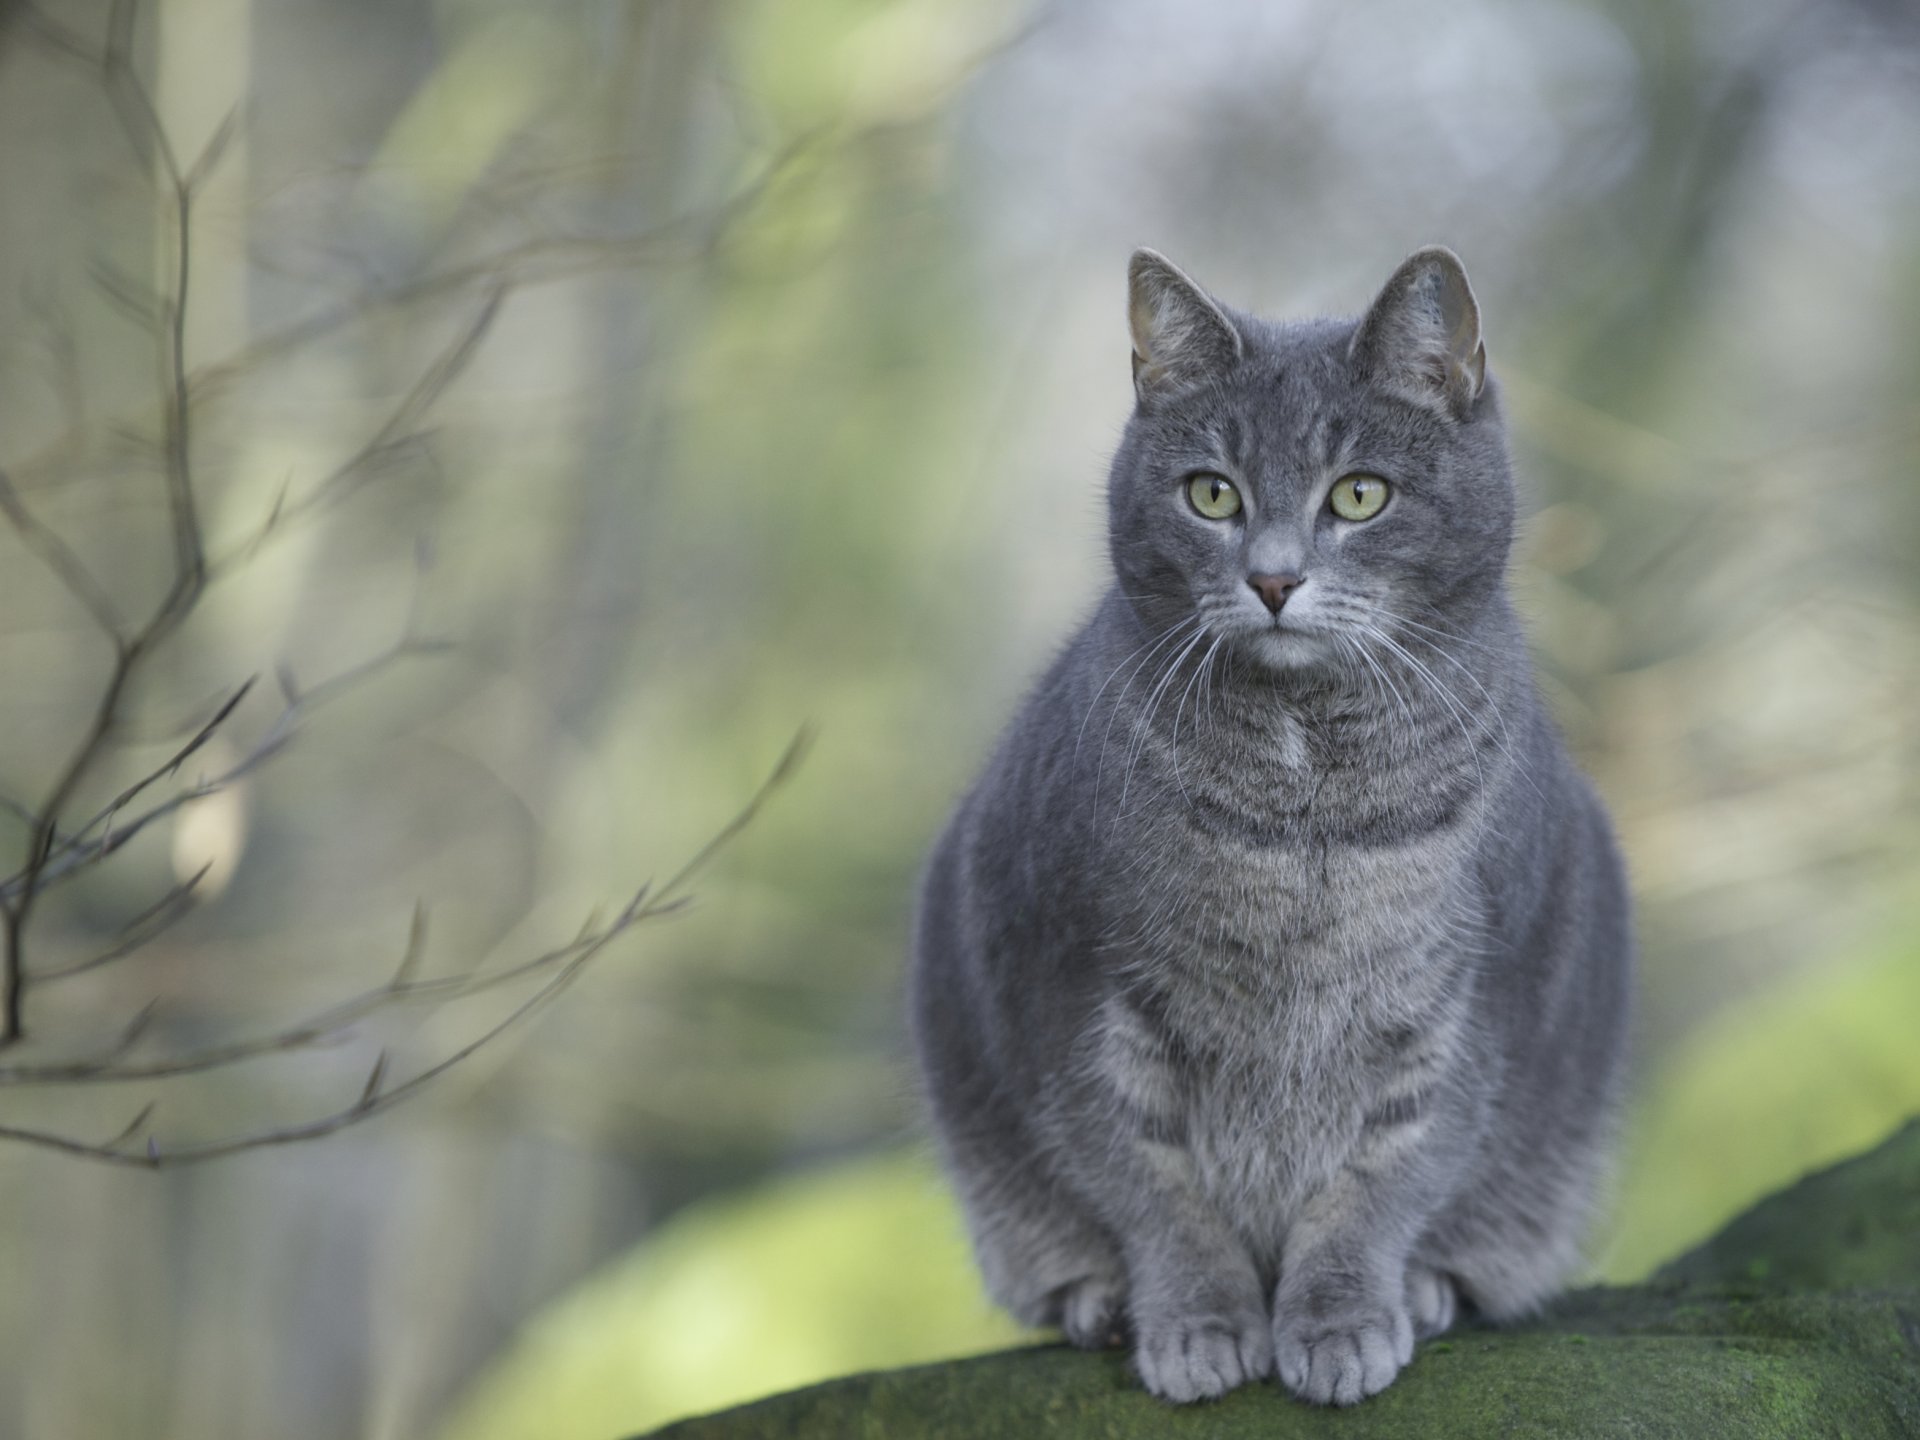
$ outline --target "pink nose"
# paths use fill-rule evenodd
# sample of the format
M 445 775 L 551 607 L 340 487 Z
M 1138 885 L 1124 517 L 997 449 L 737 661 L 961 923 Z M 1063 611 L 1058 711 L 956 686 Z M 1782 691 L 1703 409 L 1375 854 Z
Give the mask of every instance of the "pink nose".
M 1291 593 L 1303 583 L 1304 577 L 1290 573 L 1257 573 L 1248 575 L 1247 583 L 1258 595 L 1268 610 L 1277 615 L 1286 603 Z

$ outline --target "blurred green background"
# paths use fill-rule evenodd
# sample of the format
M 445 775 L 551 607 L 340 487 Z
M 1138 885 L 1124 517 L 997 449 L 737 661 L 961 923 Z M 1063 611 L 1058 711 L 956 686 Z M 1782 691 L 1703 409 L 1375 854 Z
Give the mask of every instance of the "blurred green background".
M 1616 814 L 1638 890 L 1643 956 L 1637 1099 L 1596 1274 L 1631 1279 L 1775 1183 L 1878 1138 L 1920 1095 L 1920 19 L 1879 0 L 1297 0 L 992 0 L 163 0 L 136 15 L 128 51 L 179 154 L 193 157 L 238 106 L 231 142 L 196 204 L 188 335 L 196 478 L 212 550 L 245 554 L 146 676 L 105 784 L 142 772 L 207 696 L 282 665 L 311 682 L 380 651 L 407 621 L 453 645 L 394 667 L 324 712 L 274 763 L 60 893 L 34 920 L 45 963 L 94 952 L 174 876 L 216 862 L 195 913 L 127 964 L 30 994 L 34 1059 L 93 1049 L 153 999 L 163 1044 L 254 1032 L 385 978 L 424 904 L 430 969 L 512 962 L 680 863 L 745 800 L 803 721 L 818 731 L 804 768 L 700 883 L 694 909 L 635 931 L 535 1024 L 406 1109 L 322 1142 L 154 1176 L 0 1146 L 0 1434 L 28 1439 L 579 1436 L 591 1440 L 830 1373 L 1004 1344 L 924 1156 L 898 1010 L 907 916 L 917 859 L 1021 691 L 1104 585 L 1103 466 L 1131 401 L 1121 300 L 1127 252 L 1152 243 L 1233 303 L 1279 315 L 1357 310 L 1407 250 L 1444 241 L 1467 260 L 1506 393 L 1530 512 L 1515 578 L 1555 709 Z M 166 274 L 166 211 L 100 80 L 19 3 L 0 3 L 0 459 L 21 497 L 139 609 L 168 566 L 150 342 L 112 295 Z M 333 1047 L 156 1088 L 0 1091 L 0 1119 L 106 1139 L 148 1098 L 168 1143 L 322 1114 L 353 1096 L 382 1045 L 418 1061 L 448 1052 L 498 1013 L 485 1005 L 404 1015 Z M 0 526 L 0 796 L 39 798 L 97 698 L 109 657 L 70 595 Z M 502 309 L 415 436 L 321 490 L 498 292 Z M 108 34 L 108 5 L 50 0 L 40 12 L 89 39 Z M 236 746 L 268 728 L 278 704 L 263 684 L 234 717 Z M 9 871 L 26 833 L 0 809 Z

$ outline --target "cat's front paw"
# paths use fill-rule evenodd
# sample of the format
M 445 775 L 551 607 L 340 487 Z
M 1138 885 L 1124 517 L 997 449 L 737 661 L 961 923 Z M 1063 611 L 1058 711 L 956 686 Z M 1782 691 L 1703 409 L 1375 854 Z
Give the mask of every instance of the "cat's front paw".
M 1147 1388 L 1160 1398 L 1180 1403 L 1216 1398 L 1241 1385 L 1268 1376 L 1272 1369 L 1271 1327 L 1263 1310 L 1253 1310 L 1229 1317 L 1215 1314 L 1187 1314 L 1140 1322 L 1135 1364 Z
M 1406 1280 L 1407 1306 L 1416 1337 L 1423 1340 L 1442 1334 L 1452 1326 L 1457 1315 L 1458 1299 L 1454 1282 L 1446 1275 L 1421 1264 L 1409 1264 Z
M 1059 1295 L 1059 1326 L 1068 1342 L 1080 1349 L 1114 1348 L 1124 1343 L 1126 1325 L 1125 1316 L 1126 1293 L 1124 1283 L 1116 1277 L 1090 1276 L 1071 1283 Z
M 1274 1326 L 1274 1360 L 1280 1381 L 1299 1398 L 1317 1404 L 1351 1405 L 1384 1389 L 1411 1359 L 1414 1335 L 1411 1318 L 1403 1305 L 1378 1304 L 1348 1306 L 1319 1316 L 1310 1313 L 1312 1307 L 1280 1311 Z

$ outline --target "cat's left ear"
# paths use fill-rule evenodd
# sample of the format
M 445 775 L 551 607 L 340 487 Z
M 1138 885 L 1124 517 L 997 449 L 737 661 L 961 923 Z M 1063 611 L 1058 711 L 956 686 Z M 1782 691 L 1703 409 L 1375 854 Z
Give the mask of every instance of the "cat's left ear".
M 1376 384 L 1407 399 L 1464 420 L 1484 389 L 1486 361 L 1478 307 L 1460 260 L 1450 249 L 1437 246 L 1417 250 L 1394 272 L 1359 325 L 1349 350 L 1352 361 Z
M 1142 403 L 1204 383 L 1227 371 L 1241 356 L 1245 346 L 1239 331 L 1221 307 L 1173 263 L 1152 249 L 1136 249 L 1130 260 L 1128 318 L 1133 350 L 1132 366 L 1137 397 Z

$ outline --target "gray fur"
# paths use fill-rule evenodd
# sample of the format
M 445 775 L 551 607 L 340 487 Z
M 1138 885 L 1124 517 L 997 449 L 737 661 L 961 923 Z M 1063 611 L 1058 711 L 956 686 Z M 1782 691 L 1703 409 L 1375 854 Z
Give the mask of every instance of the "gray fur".
M 1450 251 L 1411 256 L 1363 318 L 1278 325 L 1225 309 L 1151 251 L 1131 266 L 1137 403 L 1109 475 L 1112 587 L 1027 700 L 936 846 L 924 880 L 913 969 L 912 1024 L 937 1131 L 990 1292 L 1017 1317 L 1093 1347 L 1130 1332 L 1141 1377 L 1157 1395 L 1188 1402 L 1273 1373 L 1307 1400 L 1348 1404 L 1380 1390 L 1464 1302 L 1497 1320 L 1541 1305 L 1577 1263 L 1621 1090 L 1631 961 L 1627 893 L 1602 807 L 1569 761 L 1538 696 L 1504 581 L 1516 510 L 1496 385 L 1486 372 L 1477 305 Z M 1327 505 L 1333 482 L 1356 470 L 1386 477 L 1395 488 L 1372 520 L 1341 521 Z M 1185 478 L 1197 470 L 1227 475 L 1245 501 L 1233 520 L 1205 520 L 1187 503 Z M 1272 615 L 1246 577 L 1281 572 L 1306 578 Z

